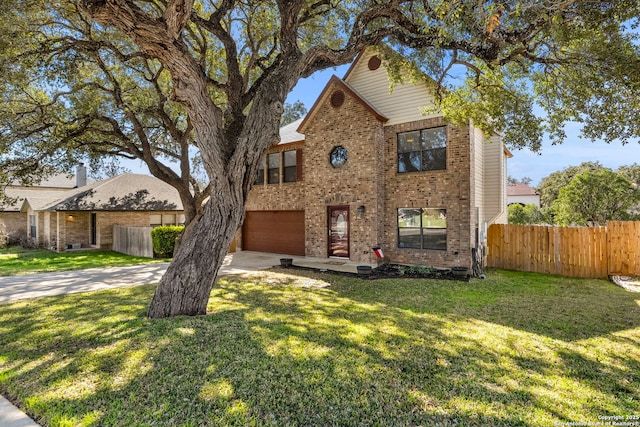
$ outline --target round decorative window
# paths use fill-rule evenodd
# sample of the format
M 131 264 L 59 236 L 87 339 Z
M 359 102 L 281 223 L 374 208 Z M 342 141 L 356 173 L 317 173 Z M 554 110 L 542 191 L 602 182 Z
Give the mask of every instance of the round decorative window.
M 342 146 L 334 147 L 330 153 L 330 161 L 331 165 L 335 168 L 339 168 L 345 164 L 347 160 L 348 156 L 347 150 Z

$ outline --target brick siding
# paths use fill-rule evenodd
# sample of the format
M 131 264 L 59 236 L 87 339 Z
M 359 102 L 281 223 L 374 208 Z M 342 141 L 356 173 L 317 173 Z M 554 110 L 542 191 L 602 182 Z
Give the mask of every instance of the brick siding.
M 374 263 L 376 259 L 371 248 L 379 244 L 392 262 L 438 266 L 470 265 L 472 238 L 475 228 L 471 179 L 473 172 L 471 137 L 468 127 L 459 129 L 447 124 L 447 170 L 405 173 L 397 173 L 397 133 L 445 125 L 443 118 L 437 117 L 387 127 L 361 102 L 348 94 L 340 107 L 333 107 L 328 100 L 339 85 L 327 88 L 304 129 L 305 134 L 303 171 L 305 181 L 291 184 L 267 184 L 254 187 L 246 205 L 246 210 L 305 210 L 305 247 L 307 256 L 326 257 L 328 252 L 327 210 L 329 206 L 348 205 L 350 213 L 350 259 L 355 262 Z M 405 207 L 443 208 L 447 210 L 447 251 L 398 248 L 397 225 L 397 209 Z M 335 169 L 329 162 L 329 152 L 340 144 L 348 150 L 348 160 L 341 168 Z M 280 151 L 291 148 L 286 146 L 275 146 L 270 152 Z M 365 206 L 364 214 L 358 215 L 358 206 Z

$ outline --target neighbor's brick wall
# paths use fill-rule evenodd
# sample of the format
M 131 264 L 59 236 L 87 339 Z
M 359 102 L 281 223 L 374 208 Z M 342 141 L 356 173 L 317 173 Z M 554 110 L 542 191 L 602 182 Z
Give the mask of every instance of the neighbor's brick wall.
M 340 85 L 329 87 L 305 129 L 306 140 L 305 159 L 306 193 L 305 203 L 306 245 L 307 255 L 317 257 L 326 257 L 328 253 L 328 231 L 327 226 L 328 206 L 348 205 L 350 214 L 350 259 L 357 262 L 370 263 L 375 262 L 375 256 L 371 248 L 380 242 L 379 220 L 384 204 L 381 195 L 382 189 L 380 171 L 383 159 L 384 134 L 381 123 L 372 112 L 345 91 L 344 105 L 334 108 L 328 100 Z M 341 168 L 336 169 L 329 163 L 330 150 L 339 145 L 344 146 L 348 153 L 348 160 Z M 361 216 L 356 211 L 359 206 L 365 206 L 365 214 Z
M 414 122 L 385 127 L 385 158 L 387 159 L 384 171 L 384 177 L 386 189 L 386 202 L 383 247 L 385 254 L 394 262 L 435 266 L 451 266 L 458 265 L 471 266 L 471 241 L 475 224 L 472 218 L 474 196 L 472 192 L 471 183 L 472 165 L 469 127 L 460 129 L 450 125 L 447 126 L 447 170 L 405 173 L 397 173 L 397 133 L 446 125 L 442 118 L 437 117 Z M 397 227 L 397 209 L 406 207 L 446 208 L 447 212 L 447 251 L 398 248 Z
M 176 215 L 184 213 L 181 211 L 152 211 L 131 212 L 109 211 L 97 212 L 98 244 L 101 249 L 111 249 L 113 242 L 113 225 L 138 226 L 150 226 L 150 216 L 153 214 L 174 214 Z
M 16 239 L 22 236 L 26 236 L 27 230 L 27 214 L 20 212 L 0 212 L 0 223 L 4 224 L 7 235 L 12 239 Z
M 84 249 L 90 246 L 90 222 L 91 216 L 90 212 L 72 211 L 74 212 L 58 212 L 59 218 L 60 229 L 58 247 L 58 251 L 63 251 L 66 249 L 66 245 L 80 243 Z M 73 216 L 72 220 L 69 219 L 69 215 Z
M 97 211 L 97 245 L 100 249 L 111 250 L 113 242 L 113 226 L 117 224 L 129 226 L 150 226 L 150 218 L 151 214 L 182 214 L 182 211 L 146 211 L 132 212 L 110 211 Z M 67 244 L 81 243 L 83 248 L 91 247 L 91 212 L 60 212 L 60 250 L 65 250 Z M 52 214 L 52 232 L 54 232 L 56 225 L 55 218 L 55 214 Z M 73 215 L 73 221 L 68 220 L 68 215 Z

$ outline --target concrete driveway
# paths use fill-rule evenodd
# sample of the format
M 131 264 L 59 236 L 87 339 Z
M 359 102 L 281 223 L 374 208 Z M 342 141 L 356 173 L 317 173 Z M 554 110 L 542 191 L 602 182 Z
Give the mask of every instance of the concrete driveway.
M 0 303 L 32 298 L 98 290 L 137 285 L 158 283 L 170 263 L 156 263 L 124 267 L 98 268 L 75 271 L 44 273 L 5 277 L 0 277 Z M 233 274 L 239 274 L 266 269 L 279 264 L 279 259 L 282 255 L 243 251 L 227 255 L 218 275 Z

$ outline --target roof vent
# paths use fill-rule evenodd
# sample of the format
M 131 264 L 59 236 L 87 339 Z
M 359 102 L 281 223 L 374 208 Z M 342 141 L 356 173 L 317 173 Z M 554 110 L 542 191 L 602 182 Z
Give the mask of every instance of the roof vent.
M 341 90 L 336 90 L 331 96 L 330 101 L 331 105 L 335 108 L 341 107 L 343 104 L 345 100 L 345 95 L 343 91 Z
M 373 71 L 377 70 L 380 66 L 381 64 L 381 60 L 379 56 L 377 55 L 375 55 L 371 57 L 368 62 L 368 66 L 369 70 Z

